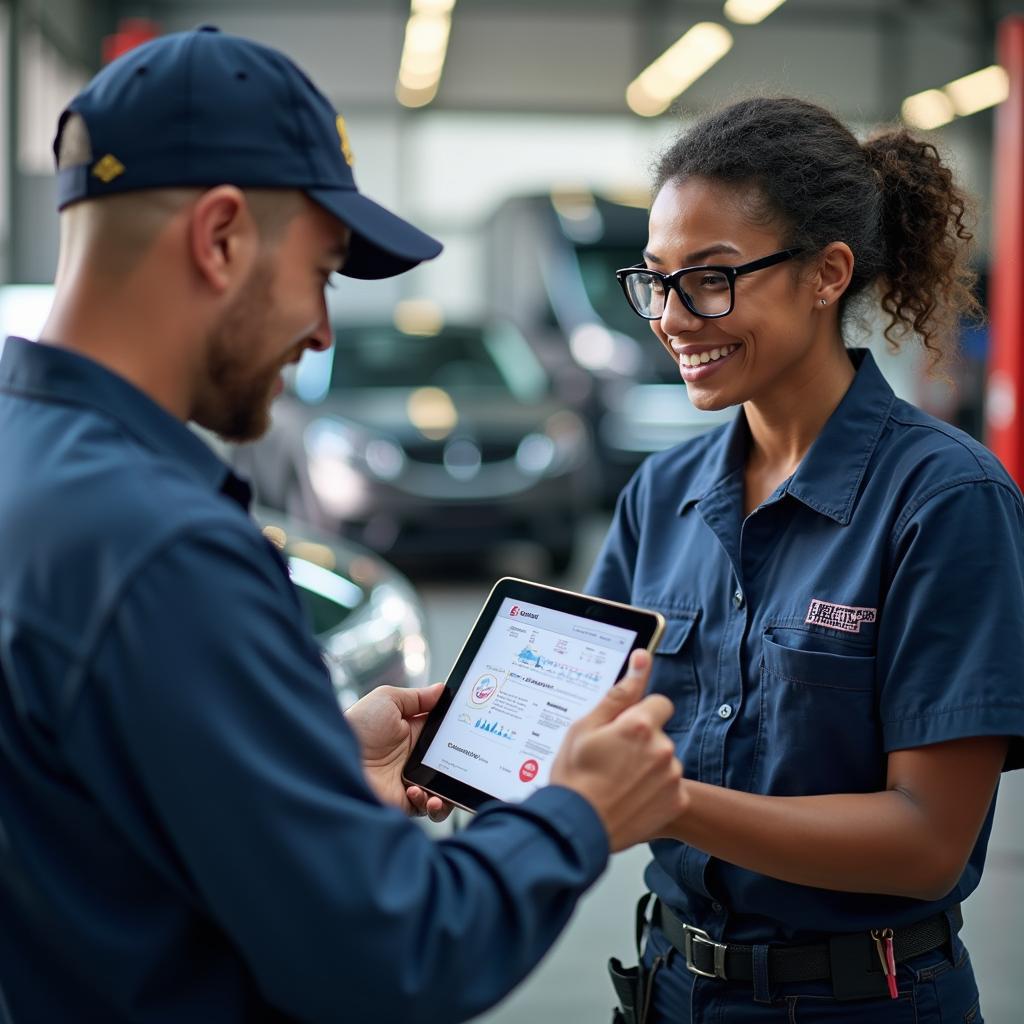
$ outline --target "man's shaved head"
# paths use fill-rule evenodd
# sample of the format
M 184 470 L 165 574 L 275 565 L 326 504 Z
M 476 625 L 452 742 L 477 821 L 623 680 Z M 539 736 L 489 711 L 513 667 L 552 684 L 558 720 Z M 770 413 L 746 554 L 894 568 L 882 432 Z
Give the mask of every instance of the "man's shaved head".
M 202 187 L 142 190 L 74 204 L 61 211 L 60 222 L 62 246 L 76 247 L 83 246 L 89 251 L 94 270 L 106 276 L 120 279 L 128 275 L 144 256 L 157 236 L 170 220 L 196 201 L 205 191 Z M 303 207 L 302 193 L 297 190 L 248 189 L 244 191 L 248 208 L 264 242 L 272 246 L 289 222 Z

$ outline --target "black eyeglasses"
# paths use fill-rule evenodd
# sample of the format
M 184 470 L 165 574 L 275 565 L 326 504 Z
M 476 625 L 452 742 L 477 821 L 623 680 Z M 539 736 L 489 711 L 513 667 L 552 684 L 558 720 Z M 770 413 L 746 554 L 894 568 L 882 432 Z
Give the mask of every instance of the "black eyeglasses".
M 663 274 L 641 265 L 617 270 L 616 275 L 631 308 L 641 317 L 648 320 L 656 320 L 662 318 L 670 289 L 675 291 L 687 309 L 696 316 L 707 319 L 724 317 L 733 311 L 735 300 L 735 282 L 738 277 L 779 264 L 798 255 L 800 249 L 786 249 L 739 266 L 705 265 L 681 268 L 670 274 Z

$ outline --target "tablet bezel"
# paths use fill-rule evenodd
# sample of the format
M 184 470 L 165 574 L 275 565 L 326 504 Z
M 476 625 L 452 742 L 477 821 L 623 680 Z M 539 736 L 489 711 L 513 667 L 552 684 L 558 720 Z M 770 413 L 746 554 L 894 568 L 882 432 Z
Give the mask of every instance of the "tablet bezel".
M 644 647 L 653 654 L 665 625 L 665 619 L 657 612 L 512 577 L 504 577 L 496 582 L 482 608 L 449 674 L 440 698 L 430 714 L 403 770 L 403 780 L 466 810 L 475 811 L 484 803 L 501 799 L 422 763 L 422 759 L 433 740 L 505 599 L 535 604 L 602 623 L 634 631 L 636 635 L 630 651 Z M 628 663 L 628 654 L 616 679 L 616 683 L 624 676 Z

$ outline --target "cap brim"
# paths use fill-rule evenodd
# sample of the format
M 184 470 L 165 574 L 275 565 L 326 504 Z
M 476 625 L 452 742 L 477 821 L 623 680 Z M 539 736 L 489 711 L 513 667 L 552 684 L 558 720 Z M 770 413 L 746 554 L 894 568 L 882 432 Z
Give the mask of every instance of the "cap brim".
M 378 279 L 398 275 L 439 254 L 443 248 L 441 243 L 358 192 L 350 189 L 307 189 L 307 193 L 311 199 L 344 222 L 352 231 L 349 253 L 341 273 L 345 276 L 360 279 Z

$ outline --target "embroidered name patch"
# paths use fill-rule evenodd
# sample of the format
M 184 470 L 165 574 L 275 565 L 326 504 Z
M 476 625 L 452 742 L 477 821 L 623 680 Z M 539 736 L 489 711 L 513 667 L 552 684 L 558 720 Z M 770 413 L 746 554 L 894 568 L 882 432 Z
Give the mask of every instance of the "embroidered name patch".
M 849 606 L 812 599 L 804 622 L 852 633 L 859 633 L 862 622 L 872 623 L 876 621 L 877 612 L 875 608 Z

